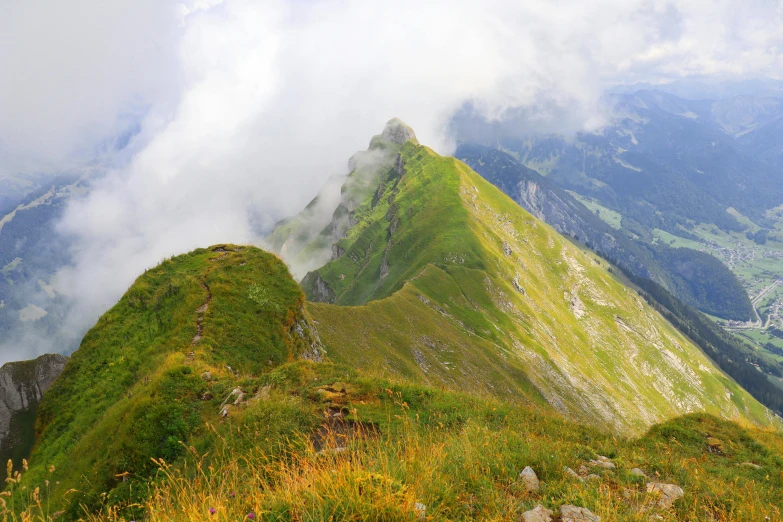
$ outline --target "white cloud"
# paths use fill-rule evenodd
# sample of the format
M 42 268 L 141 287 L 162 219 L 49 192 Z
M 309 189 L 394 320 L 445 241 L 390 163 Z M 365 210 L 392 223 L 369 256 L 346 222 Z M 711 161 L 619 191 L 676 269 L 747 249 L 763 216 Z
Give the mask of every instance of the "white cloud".
M 79 317 L 90 322 L 119 296 L 134 277 L 166 256 L 218 242 L 256 240 L 257 227 L 294 212 L 307 202 L 330 175 L 344 172 L 347 158 L 395 115 L 413 126 L 422 142 L 448 153 L 445 122 L 467 100 L 491 118 L 514 106 L 567 108 L 571 127 L 594 126 L 602 120 L 598 100 L 605 86 L 619 81 L 664 80 L 690 75 L 771 76 L 782 70 L 783 26 L 779 1 L 544 0 L 451 0 L 378 2 L 366 0 L 218 0 L 175 3 L 158 0 L 54 2 L 4 2 L 0 32 L 0 151 L 21 158 L 62 159 L 92 148 L 125 127 L 129 115 L 141 119 L 142 129 L 129 164 L 99 182 L 89 196 L 72 204 L 61 230 L 76 237 L 75 265 L 60 273 L 60 282 L 69 280 Z
M 89 158 L 103 142 L 122 132 L 153 103 L 162 104 L 176 96 L 180 87 L 176 44 L 179 29 L 171 23 L 174 6 L 157 0 L 135 0 L 131 2 L 107 2 L 84 0 L 65 2 L 34 0 L 20 2 L 0 1 L 0 156 L 4 169 L 33 170 L 43 168 L 57 169 L 76 154 L 82 158 Z

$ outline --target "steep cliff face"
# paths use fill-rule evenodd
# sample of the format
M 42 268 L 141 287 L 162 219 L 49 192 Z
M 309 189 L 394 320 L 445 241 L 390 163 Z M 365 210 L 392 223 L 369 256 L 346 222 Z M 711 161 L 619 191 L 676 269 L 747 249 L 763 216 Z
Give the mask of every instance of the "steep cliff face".
M 69 358 L 58 354 L 45 354 L 33 360 L 7 363 L 0 368 L 0 459 L 4 462 L 10 459 L 18 461 L 27 456 L 34 442 L 34 432 L 35 414 L 40 400 L 63 370 Z

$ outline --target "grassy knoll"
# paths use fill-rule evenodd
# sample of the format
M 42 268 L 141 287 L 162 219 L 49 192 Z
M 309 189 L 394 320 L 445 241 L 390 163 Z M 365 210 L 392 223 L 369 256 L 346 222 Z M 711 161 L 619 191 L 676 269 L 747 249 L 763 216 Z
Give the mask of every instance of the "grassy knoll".
M 181 443 L 203 431 L 205 419 L 218 420 L 222 402 L 235 387 L 246 386 L 247 375 L 259 375 L 309 350 L 301 291 L 280 259 L 254 248 L 226 246 L 200 250 L 170 259 L 141 276 L 119 302 L 89 331 L 62 374 L 42 400 L 38 412 L 38 439 L 23 486 L 50 479 L 50 495 L 58 499 L 71 488 L 78 490 L 69 494 L 71 511 L 83 504 L 92 508 L 106 501 L 105 492 L 113 503 L 135 497 L 154 468 L 151 457 L 175 460 L 185 453 Z M 201 378 L 204 371 L 212 372 L 212 380 Z

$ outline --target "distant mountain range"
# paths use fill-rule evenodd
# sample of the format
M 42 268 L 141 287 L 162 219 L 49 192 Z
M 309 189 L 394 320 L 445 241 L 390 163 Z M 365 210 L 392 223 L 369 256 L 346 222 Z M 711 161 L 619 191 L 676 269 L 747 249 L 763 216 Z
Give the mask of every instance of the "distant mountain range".
M 550 191 L 559 188 L 559 201 L 569 200 L 567 214 L 583 224 L 574 233 L 642 275 L 652 277 L 687 302 L 722 318 L 747 320 L 753 317 L 752 309 L 736 278 L 706 255 L 665 248 L 658 239 L 659 231 L 690 239 L 700 239 L 693 234 L 694 226 L 709 225 L 728 232 L 753 232 L 767 228 L 771 237 L 778 233 L 767 211 L 783 203 L 783 159 L 780 136 L 783 129 L 783 98 L 742 95 L 718 100 L 690 100 L 660 91 L 639 91 L 605 96 L 611 123 L 600 131 L 569 136 L 533 133 L 523 114 L 512 115 L 498 122 L 488 123 L 466 107 L 453 118 L 452 130 L 461 144 L 456 154 L 523 204 L 524 197 L 517 193 L 518 179 L 530 179 Z M 604 226 L 590 220 L 583 206 L 572 202 L 563 190 L 591 207 L 590 212 L 603 218 Z M 509 156 L 487 158 L 488 149 Z M 613 237 L 614 246 L 606 242 L 606 233 Z M 549 219 L 544 211 L 540 217 Z
M 76 348 L 83 332 L 73 332 L 64 328 L 64 320 L 67 304 L 53 280 L 54 273 L 70 261 L 70 240 L 57 232 L 56 226 L 71 198 L 85 193 L 88 189 L 89 168 L 41 180 L 41 186 L 16 199 L 0 217 L 0 348 L 5 352 L 0 354 L 3 361 L 9 360 L 9 353 L 35 355 L 47 351 L 69 353 Z

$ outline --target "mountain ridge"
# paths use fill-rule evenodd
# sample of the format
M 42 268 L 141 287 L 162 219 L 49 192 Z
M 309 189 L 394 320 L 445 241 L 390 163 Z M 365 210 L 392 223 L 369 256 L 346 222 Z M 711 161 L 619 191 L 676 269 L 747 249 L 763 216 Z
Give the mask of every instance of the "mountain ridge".
M 652 508 L 666 516 L 693 518 L 706 513 L 775 516 L 781 490 L 763 482 L 764 474 L 783 470 L 779 448 L 783 447 L 777 420 L 611 271 L 612 267 L 531 215 L 461 161 L 439 155 L 409 138 L 406 128 L 393 121 L 394 129 L 371 140 L 369 152 L 355 156 L 328 224 L 317 231 L 325 213 L 310 212 L 283 222 L 282 246 L 288 236 L 317 242 L 311 250 L 329 249 L 332 259 L 305 277 L 302 290 L 280 257 L 250 246 L 221 244 L 176 256 L 145 272 L 92 328 L 40 404 L 36 426 L 38 439 L 28 462 L 14 472 L 0 504 L 28 516 L 48 517 L 49 503 L 61 519 L 123 520 L 189 518 L 410 519 L 416 517 L 517 519 L 535 503 L 584 506 L 610 519 L 635 520 L 659 503 L 632 466 L 644 466 L 650 476 L 681 483 L 689 496 L 674 506 Z M 530 465 L 540 474 L 540 490 L 523 489 L 518 472 Z M 333 302 L 307 302 L 304 292 Z
M 671 412 L 703 407 L 716 397 L 681 379 L 690 372 L 709 382 L 739 389 L 729 380 L 702 372 L 715 366 L 696 347 L 648 309 L 639 297 L 615 281 L 604 265 L 589 258 L 546 225 L 541 223 L 458 160 L 438 156 L 432 150 L 408 141 L 385 173 L 371 175 L 379 181 L 375 191 L 365 191 L 365 200 L 350 211 L 353 225 L 334 244 L 335 257 L 323 267 L 308 274 L 301 282 L 309 299 L 344 305 L 336 308 L 309 305 L 316 324 L 329 323 L 330 333 L 321 333 L 328 353 L 336 360 L 350 362 L 366 370 L 384 365 L 367 347 L 392 345 L 397 357 L 406 361 L 403 371 L 452 387 L 461 367 L 441 352 L 457 337 L 462 348 L 486 343 L 474 356 L 496 358 L 526 374 L 528 381 L 563 413 L 579 420 L 637 432 Z M 426 321 L 408 336 L 398 332 L 390 339 L 384 331 L 384 317 L 392 316 L 395 307 L 409 310 L 408 317 L 425 317 L 426 309 L 451 321 L 453 330 L 440 339 L 426 339 Z M 626 360 L 624 345 L 648 354 L 613 376 L 604 359 Z M 654 389 L 673 378 L 678 384 L 665 393 L 667 406 L 656 401 L 662 391 Z M 667 369 L 666 377 L 645 375 L 644 365 Z M 700 362 L 686 370 L 676 353 L 687 346 L 689 364 Z M 618 391 L 634 381 L 650 384 L 646 391 L 637 388 Z M 724 404 L 714 410 L 720 415 L 736 409 Z M 478 380 L 474 364 L 463 378 Z M 662 359 L 642 363 L 642 358 L 670 354 Z M 631 325 L 639 319 L 629 313 L 644 316 L 649 323 Z M 375 310 L 364 314 L 358 304 Z

